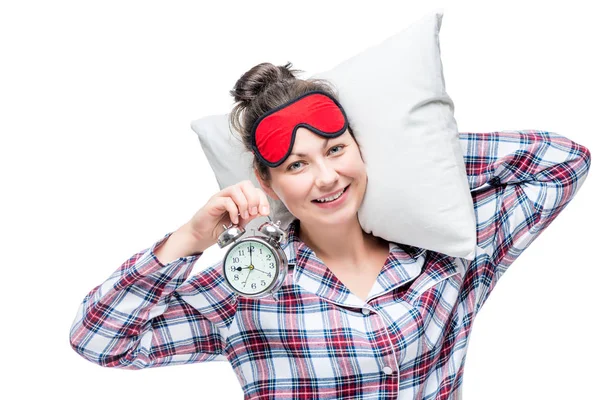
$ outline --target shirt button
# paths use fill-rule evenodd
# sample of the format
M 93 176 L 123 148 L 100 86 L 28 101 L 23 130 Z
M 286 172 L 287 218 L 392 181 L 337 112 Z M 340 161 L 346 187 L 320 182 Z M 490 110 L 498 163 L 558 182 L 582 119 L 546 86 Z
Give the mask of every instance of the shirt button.
M 363 314 L 365 315 L 369 315 L 371 311 L 367 308 L 363 308 L 362 311 Z
M 388 375 L 392 374 L 393 370 L 388 366 L 387 366 L 383 368 L 383 372 L 387 375 Z

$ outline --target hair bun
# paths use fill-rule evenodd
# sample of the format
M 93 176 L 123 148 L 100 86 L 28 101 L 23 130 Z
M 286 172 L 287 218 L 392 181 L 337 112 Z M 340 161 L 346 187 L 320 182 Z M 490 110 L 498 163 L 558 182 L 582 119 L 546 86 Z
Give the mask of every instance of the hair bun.
M 290 62 L 282 66 L 276 66 L 271 63 L 262 63 L 255 66 L 242 75 L 236 83 L 230 93 L 234 98 L 236 102 L 251 102 L 262 93 L 266 91 L 268 87 L 279 82 L 284 82 L 297 79 L 294 73 L 301 72 L 301 70 L 291 69 L 292 63 Z

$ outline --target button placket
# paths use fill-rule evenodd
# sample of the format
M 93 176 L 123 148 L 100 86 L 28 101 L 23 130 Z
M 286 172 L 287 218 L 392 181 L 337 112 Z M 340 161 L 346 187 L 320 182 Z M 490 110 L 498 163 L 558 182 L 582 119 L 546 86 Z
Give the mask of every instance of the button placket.
M 392 355 L 388 356 L 381 359 L 381 370 L 384 374 L 389 376 L 393 374 L 394 370 L 391 366 L 396 366 L 396 356 L 395 351 L 393 347 L 393 343 L 386 328 L 384 327 L 386 333 L 390 344 L 392 345 Z M 386 321 L 384 317 L 375 311 L 365 307 L 362 309 L 362 313 L 367 316 L 373 313 L 380 317 L 384 321 Z

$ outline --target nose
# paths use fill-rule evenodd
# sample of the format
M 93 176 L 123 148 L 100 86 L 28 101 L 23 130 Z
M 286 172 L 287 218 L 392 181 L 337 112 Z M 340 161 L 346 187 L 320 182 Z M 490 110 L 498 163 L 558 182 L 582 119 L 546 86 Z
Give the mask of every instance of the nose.
M 323 161 L 318 163 L 318 168 L 315 169 L 315 184 L 320 188 L 328 188 L 332 186 L 335 186 L 339 178 L 339 175 L 334 167 L 333 163 Z

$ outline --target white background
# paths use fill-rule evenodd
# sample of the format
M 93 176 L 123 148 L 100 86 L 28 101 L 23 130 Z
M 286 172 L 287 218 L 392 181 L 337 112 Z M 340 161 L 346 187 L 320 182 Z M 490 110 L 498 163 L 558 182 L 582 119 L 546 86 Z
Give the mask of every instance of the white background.
M 0 396 L 7 398 L 55 397 L 98 399 L 154 398 L 241 399 L 244 395 L 228 362 L 188 365 L 132 371 L 102 368 L 83 359 L 69 347 L 69 329 L 82 298 L 130 257 L 186 222 L 219 188 L 189 122 L 204 115 L 228 113 L 234 101 L 227 93 L 245 71 L 264 60 L 280 65 L 290 61 L 309 76 L 332 68 L 338 63 L 382 41 L 436 6 L 445 8 L 440 40 L 447 91 L 456 104 L 455 114 L 461 133 L 516 129 L 540 129 L 556 132 L 587 147 L 597 157 L 599 101 L 597 15 L 583 2 L 570 1 L 560 6 L 529 2 L 453 2 L 307 1 L 252 1 L 248 2 L 108 1 L 1 2 L 0 10 L 0 115 L 2 186 L 1 206 L 3 287 L 2 294 L 2 362 L 5 368 Z M 466 364 L 463 389 L 464 399 L 574 399 L 596 394 L 598 377 L 598 242 L 593 240 L 598 224 L 598 176 L 593 166 L 584 186 L 567 208 L 508 270 L 475 320 Z M 220 249 L 211 248 L 195 266 L 194 272 L 219 259 Z

